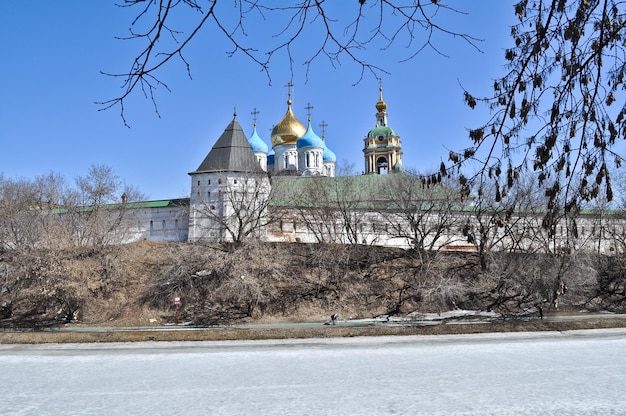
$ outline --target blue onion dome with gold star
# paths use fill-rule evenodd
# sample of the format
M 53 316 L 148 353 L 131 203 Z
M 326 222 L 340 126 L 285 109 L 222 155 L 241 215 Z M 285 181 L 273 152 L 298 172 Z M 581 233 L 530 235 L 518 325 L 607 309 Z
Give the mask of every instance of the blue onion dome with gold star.
M 301 136 L 297 141 L 296 146 L 298 149 L 303 148 L 315 148 L 324 149 L 325 145 L 322 139 L 313 131 L 310 120 L 308 122 L 308 127 L 304 135 Z
M 295 116 L 291 107 L 292 102 L 290 98 L 287 102 L 288 108 L 284 117 L 278 122 L 273 129 L 271 138 L 272 142 L 272 146 L 275 146 L 283 144 L 296 144 L 297 140 L 305 134 L 307 129 L 305 127 Z
M 249 139 L 248 140 L 253 151 L 253 152 L 258 153 L 258 152 L 267 153 L 269 148 L 267 144 L 263 141 L 259 135 L 258 135 L 256 127 L 256 122 L 254 125 L 253 132 Z

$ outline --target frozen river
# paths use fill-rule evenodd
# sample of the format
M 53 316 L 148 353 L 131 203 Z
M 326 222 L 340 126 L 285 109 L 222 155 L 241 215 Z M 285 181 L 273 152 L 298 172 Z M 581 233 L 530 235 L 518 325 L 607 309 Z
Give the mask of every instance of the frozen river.
M 42 345 L 38 346 L 0 345 L 0 415 L 437 415 L 626 415 L 626 330 L 605 330 L 556 333 L 456 336 L 437 336 L 296 340 L 291 341 Z

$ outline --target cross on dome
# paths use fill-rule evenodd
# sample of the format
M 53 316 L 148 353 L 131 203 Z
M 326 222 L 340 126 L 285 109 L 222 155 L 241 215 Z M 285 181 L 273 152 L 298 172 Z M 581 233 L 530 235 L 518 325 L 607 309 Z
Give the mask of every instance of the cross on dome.
M 253 119 L 254 127 L 256 127 L 257 117 L 257 116 L 260 112 L 258 111 L 256 107 L 255 107 L 251 113 L 252 116 L 253 114 Z
M 309 103 L 306 104 L 308 105 L 305 108 L 307 111 L 308 120 L 310 123 L 311 119 L 311 111 L 314 107 Z
M 291 90 L 294 85 L 290 80 L 285 86 L 288 90 L 288 105 L 291 105 L 292 102 L 291 97 Z
M 325 121 L 321 121 L 323 122 L 318 125 L 321 127 L 322 139 L 326 138 L 325 137 L 325 129 L 328 125 Z

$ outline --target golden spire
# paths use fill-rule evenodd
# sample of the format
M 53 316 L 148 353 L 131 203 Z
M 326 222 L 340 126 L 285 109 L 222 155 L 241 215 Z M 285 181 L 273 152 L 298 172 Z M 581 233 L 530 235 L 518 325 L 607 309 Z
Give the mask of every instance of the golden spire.
M 379 111 L 377 112 L 382 112 L 387 109 L 387 105 L 385 102 L 383 98 L 382 91 L 382 80 L 379 80 L 379 88 L 380 96 L 379 100 L 376 104 L 376 109 Z

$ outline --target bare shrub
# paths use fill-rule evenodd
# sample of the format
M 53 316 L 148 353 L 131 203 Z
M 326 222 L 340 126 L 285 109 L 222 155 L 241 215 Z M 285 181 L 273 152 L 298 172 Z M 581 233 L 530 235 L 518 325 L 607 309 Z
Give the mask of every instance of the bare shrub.
M 484 301 L 484 307 L 489 310 L 495 310 L 504 314 L 520 314 L 535 308 L 542 314 L 543 308 L 558 309 L 566 294 L 570 305 L 583 304 L 595 282 L 596 271 L 594 267 L 595 256 L 576 252 L 568 254 L 491 253 L 488 270 L 480 274 L 474 287 L 475 292 L 480 294 Z
M 181 296 L 183 304 L 183 318 L 187 318 L 197 323 L 212 324 L 231 321 L 237 319 L 252 317 L 258 308 L 263 309 L 277 297 L 280 286 L 281 268 L 279 260 L 276 256 L 269 256 L 257 241 L 249 241 L 243 244 L 229 245 L 212 244 L 175 244 L 157 264 L 156 275 L 147 290 L 143 299 L 150 305 L 164 309 L 171 309 L 173 296 Z

